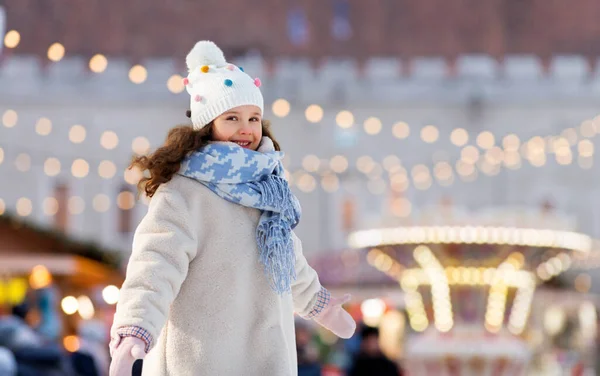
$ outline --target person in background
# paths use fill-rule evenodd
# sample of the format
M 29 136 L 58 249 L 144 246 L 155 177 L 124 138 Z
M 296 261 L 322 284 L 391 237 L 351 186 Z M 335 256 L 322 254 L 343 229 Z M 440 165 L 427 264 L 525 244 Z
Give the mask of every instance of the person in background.
M 321 376 L 321 366 L 318 359 L 318 350 L 312 341 L 312 334 L 309 327 L 303 323 L 296 321 L 296 345 L 298 361 L 298 376 Z
M 398 366 L 384 355 L 381 351 L 379 344 L 379 329 L 366 326 L 361 330 L 361 343 L 360 350 L 353 360 L 348 376 L 403 376 Z

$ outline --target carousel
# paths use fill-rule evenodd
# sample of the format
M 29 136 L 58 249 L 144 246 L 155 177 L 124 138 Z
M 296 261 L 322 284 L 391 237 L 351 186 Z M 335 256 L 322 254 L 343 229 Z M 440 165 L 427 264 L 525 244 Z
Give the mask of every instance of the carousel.
M 459 211 L 448 207 L 431 209 L 410 223 L 355 232 L 349 235 L 349 244 L 353 249 L 365 252 L 368 263 L 397 282 L 402 289 L 410 332 L 405 337 L 404 366 L 411 375 L 525 375 L 530 373 L 535 350 L 528 324 L 536 287 L 566 271 L 574 264 L 588 258 L 597 243 L 589 236 L 577 232 L 574 218 L 544 209 L 532 210 L 517 208 L 492 209 L 478 212 Z

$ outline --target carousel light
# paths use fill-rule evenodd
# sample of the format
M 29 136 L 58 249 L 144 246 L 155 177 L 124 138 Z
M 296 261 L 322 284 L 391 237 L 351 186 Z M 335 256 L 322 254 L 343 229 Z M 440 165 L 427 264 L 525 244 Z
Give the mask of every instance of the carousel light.
M 498 244 L 505 244 L 521 246 L 539 246 L 543 244 L 552 248 L 558 248 L 587 253 L 591 250 L 592 241 L 589 236 L 574 232 L 550 230 L 543 233 L 537 230 L 528 229 L 492 227 L 476 227 L 468 226 L 451 228 L 442 226 L 414 226 L 412 227 L 376 229 L 355 232 L 350 235 L 349 240 L 351 246 L 357 248 L 373 247 L 391 244 L 409 244 L 438 242 L 444 244 L 483 244 L 491 242 Z M 459 236 L 450 238 L 448 234 L 454 230 Z M 551 244 L 548 239 L 552 239 Z
M 361 303 L 361 311 L 365 324 L 374 327 L 378 325 L 380 320 L 384 313 L 386 308 L 386 304 L 381 299 L 375 298 L 377 299 L 367 299 Z
M 29 283 L 32 288 L 37 290 L 38 289 L 44 288 L 48 286 L 52 283 L 52 277 L 50 273 L 47 268 L 43 265 L 36 265 L 32 270 L 29 279 Z
M 554 336 L 558 334 L 563 329 L 566 322 L 566 314 L 563 308 L 558 306 L 552 306 L 545 312 L 544 319 L 544 327 L 546 331 L 549 335 Z
M 591 278 L 589 274 L 585 273 L 581 273 L 576 277 L 574 281 L 575 290 L 581 293 L 588 293 L 591 287 Z
M 104 300 L 107 304 L 113 305 L 117 303 L 119 299 L 119 292 L 120 292 L 119 288 L 113 285 L 109 285 L 104 288 L 102 292 L 102 296 Z
M 74 335 L 68 335 L 63 338 L 63 345 L 66 350 L 70 352 L 75 352 L 79 350 L 80 346 L 80 342 L 78 337 Z
M 71 315 L 78 311 L 79 305 L 78 301 L 75 297 L 71 296 L 66 296 L 68 297 L 63 298 L 61 302 L 61 307 L 64 313 L 68 315 Z
M 597 329 L 597 321 L 598 321 L 596 309 L 593 303 L 589 301 L 584 301 L 579 308 L 578 316 L 581 327 L 581 332 L 584 338 L 585 338 L 589 341 L 593 341 L 596 337 Z
M 78 297 L 77 301 L 78 303 L 78 312 L 82 319 L 87 320 L 91 319 L 93 318 L 95 314 L 95 310 L 92 302 L 90 298 L 84 295 Z

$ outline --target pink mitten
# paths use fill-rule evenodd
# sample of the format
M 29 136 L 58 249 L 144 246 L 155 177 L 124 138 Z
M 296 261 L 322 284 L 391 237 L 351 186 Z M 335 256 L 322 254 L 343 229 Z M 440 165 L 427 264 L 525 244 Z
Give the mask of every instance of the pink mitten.
M 132 368 L 135 360 L 144 358 L 146 354 L 144 349 L 146 345 L 144 341 L 135 337 L 124 337 L 112 353 L 112 361 L 110 367 L 110 376 L 132 376 Z
M 350 294 L 346 294 L 342 299 L 334 298 L 332 297 L 327 307 L 318 315 L 313 320 L 332 332 L 339 337 L 347 339 L 351 337 L 354 333 L 356 328 L 356 323 L 348 312 L 343 309 L 342 305 L 348 302 L 351 298 Z

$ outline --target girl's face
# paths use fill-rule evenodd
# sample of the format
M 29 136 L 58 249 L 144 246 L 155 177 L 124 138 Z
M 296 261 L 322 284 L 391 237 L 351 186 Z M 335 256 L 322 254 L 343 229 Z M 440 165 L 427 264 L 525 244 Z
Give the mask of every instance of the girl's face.
M 213 137 L 214 141 L 227 141 L 236 143 L 245 149 L 257 150 L 262 138 L 262 116 L 258 107 L 251 105 L 247 105 L 234 108 L 222 114 L 214 120 L 213 133 Z

